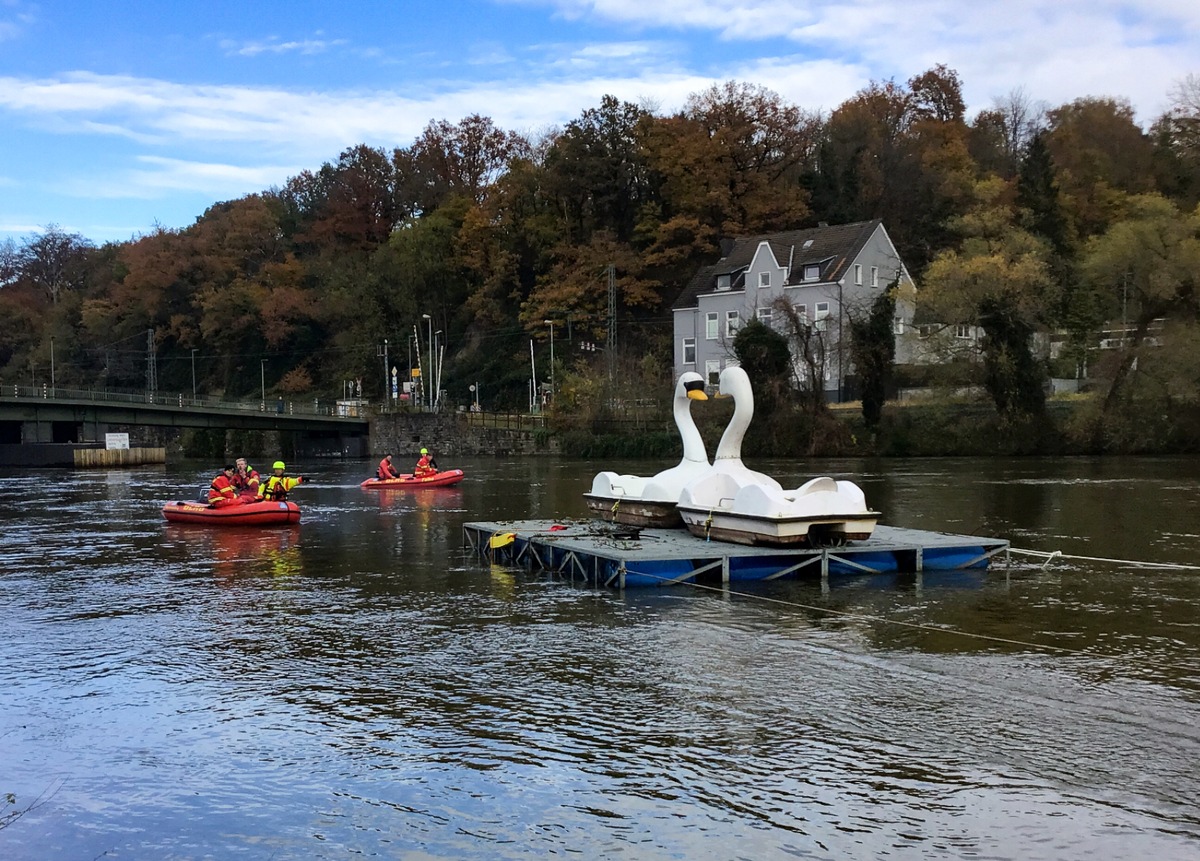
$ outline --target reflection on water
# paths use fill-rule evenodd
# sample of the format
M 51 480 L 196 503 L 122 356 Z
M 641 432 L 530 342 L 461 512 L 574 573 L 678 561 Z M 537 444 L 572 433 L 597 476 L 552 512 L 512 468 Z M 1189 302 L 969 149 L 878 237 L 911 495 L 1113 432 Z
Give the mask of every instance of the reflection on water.
M 188 565 L 192 572 L 203 571 L 222 577 L 249 577 L 265 574 L 280 576 L 301 573 L 302 561 L 299 548 L 302 531 L 297 524 L 266 528 L 242 527 L 226 527 L 216 528 L 203 525 L 165 523 L 161 529 L 164 549 L 187 547 L 188 555 L 199 557 Z
M 1064 558 L 1046 569 L 1023 560 L 1008 570 L 775 582 L 731 590 L 667 589 L 615 593 L 480 563 L 463 551 L 461 525 L 465 520 L 584 517 L 583 498 L 596 464 L 543 460 L 466 463 L 468 480 L 454 488 L 378 492 L 359 489 L 363 464 L 305 467 L 301 525 L 257 530 L 166 525 L 157 509 L 201 482 L 206 468 L 77 474 L 50 499 L 42 481 L 14 472 L 0 478 L 0 596 L 7 648 L 0 669 L 0 790 L 30 801 L 49 787 L 54 796 L 0 833 L 4 859 L 126 857 L 169 858 L 519 858 L 556 854 L 594 857 L 1191 858 L 1200 846 L 1194 763 L 1200 759 L 1200 573 Z M 1196 462 L 1164 461 L 929 461 L 761 464 L 791 486 L 818 470 L 860 481 L 889 524 L 1001 535 L 1020 546 L 1081 556 L 1181 562 L 1198 560 Z

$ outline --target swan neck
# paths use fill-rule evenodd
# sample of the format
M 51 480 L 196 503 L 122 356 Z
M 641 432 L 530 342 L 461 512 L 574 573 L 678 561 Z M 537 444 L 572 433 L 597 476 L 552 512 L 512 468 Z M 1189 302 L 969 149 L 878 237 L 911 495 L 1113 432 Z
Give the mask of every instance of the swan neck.
M 674 419 L 683 443 L 683 461 L 708 463 L 705 445 L 691 412 L 692 400 L 686 397 L 676 397 L 674 401 L 673 410 Z
M 715 459 L 733 459 L 740 460 L 742 442 L 753 415 L 753 395 L 751 391 L 743 391 L 743 386 L 737 385 L 731 393 L 735 402 L 735 408 L 733 414 L 719 443 Z

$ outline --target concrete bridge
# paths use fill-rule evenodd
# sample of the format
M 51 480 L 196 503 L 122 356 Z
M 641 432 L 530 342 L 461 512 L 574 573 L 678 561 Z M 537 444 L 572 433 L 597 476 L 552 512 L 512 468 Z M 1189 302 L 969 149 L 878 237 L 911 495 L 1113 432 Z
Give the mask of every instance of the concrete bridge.
M 47 386 L 9 385 L 0 386 L 0 462 L 18 463 L 29 462 L 12 448 L 50 444 L 103 445 L 107 433 L 142 428 L 192 428 L 230 430 L 285 431 L 335 452 L 357 456 L 365 452 L 369 429 L 368 418 L 359 405 L 315 400 L 230 401 L 157 391 L 123 392 L 100 389 L 78 390 Z

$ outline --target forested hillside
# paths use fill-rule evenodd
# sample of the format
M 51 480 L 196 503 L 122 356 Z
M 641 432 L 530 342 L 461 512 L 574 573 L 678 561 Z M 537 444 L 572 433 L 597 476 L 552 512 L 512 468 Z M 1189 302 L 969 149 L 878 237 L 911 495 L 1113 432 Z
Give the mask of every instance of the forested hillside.
M 400 370 L 433 333 L 446 350 L 442 383 L 452 405 L 470 402 L 469 385 L 479 381 L 485 409 L 523 408 L 529 401 L 530 339 L 539 363 L 547 364 L 551 328 L 562 390 L 601 387 L 614 367 L 622 387 L 670 386 L 670 305 L 696 268 L 717 259 L 723 237 L 881 218 L 916 280 L 926 319 L 983 326 L 998 374 L 1050 374 L 1051 368 L 1024 369 L 1014 357 L 1029 332 L 1054 328 L 1072 333 L 1075 361 L 1086 361 L 1088 339 L 1108 321 L 1124 319 L 1132 330 L 1169 329 L 1170 347 L 1159 337 L 1161 377 L 1136 385 L 1161 387 L 1161 397 L 1196 399 L 1200 384 L 1200 214 L 1200 81 L 1190 77 L 1167 95 L 1172 108 L 1144 130 L 1123 98 L 1086 96 L 1059 106 L 1035 105 L 1018 89 L 968 119 L 957 73 L 940 65 L 903 83 L 875 82 L 825 116 L 753 84 L 732 82 L 692 95 L 676 114 L 607 97 L 566 126 L 533 136 L 496 127 L 485 115 L 431 122 L 417 140 L 389 151 L 359 145 L 273 189 L 213 205 L 184 230 L 157 230 L 128 242 L 98 246 L 56 227 L 0 247 L 0 382 L 47 382 L 52 348 L 58 386 L 144 388 L 149 344 L 153 342 L 158 389 L 190 392 L 193 372 L 201 393 L 255 397 L 264 383 L 269 396 L 339 398 L 347 380 L 362 380 L 367 398 L 383 396 L 385 338 Z M 1106 372 L 1114 402 L 1131 387 L 1137 350 L 1129 349 Z M 610 266 L 616 290 L 616 357 L 607 356 Z

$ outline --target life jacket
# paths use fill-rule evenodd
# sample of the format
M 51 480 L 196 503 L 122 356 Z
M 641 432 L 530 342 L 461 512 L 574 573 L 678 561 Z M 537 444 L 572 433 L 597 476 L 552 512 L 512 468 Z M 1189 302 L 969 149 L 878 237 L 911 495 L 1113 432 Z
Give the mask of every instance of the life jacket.
M 259 498 L 270 501 L 286 501 L 289 492 L 302 481 L 298 478 L 271 475 L 260 487 Z
M 212 480 L 208 494 L 208 501 L 212 503 L 218 500 L 231 499 L 237 497 L 237 490 L 233 482 L 222 473 Z
M 245 474 L 236 471 L 231 481 L 234 487 L 240 492 L 249 492 L 256 493 L 260 482 L 260 477 L 256 470 L 251 467 L 247 467 Z
M 415 475 L 426 475 L 436 473 L 436 468 L 432 466 L 432 458 L 427 455 L 423 455 L 419 460 L 414 471 Z

